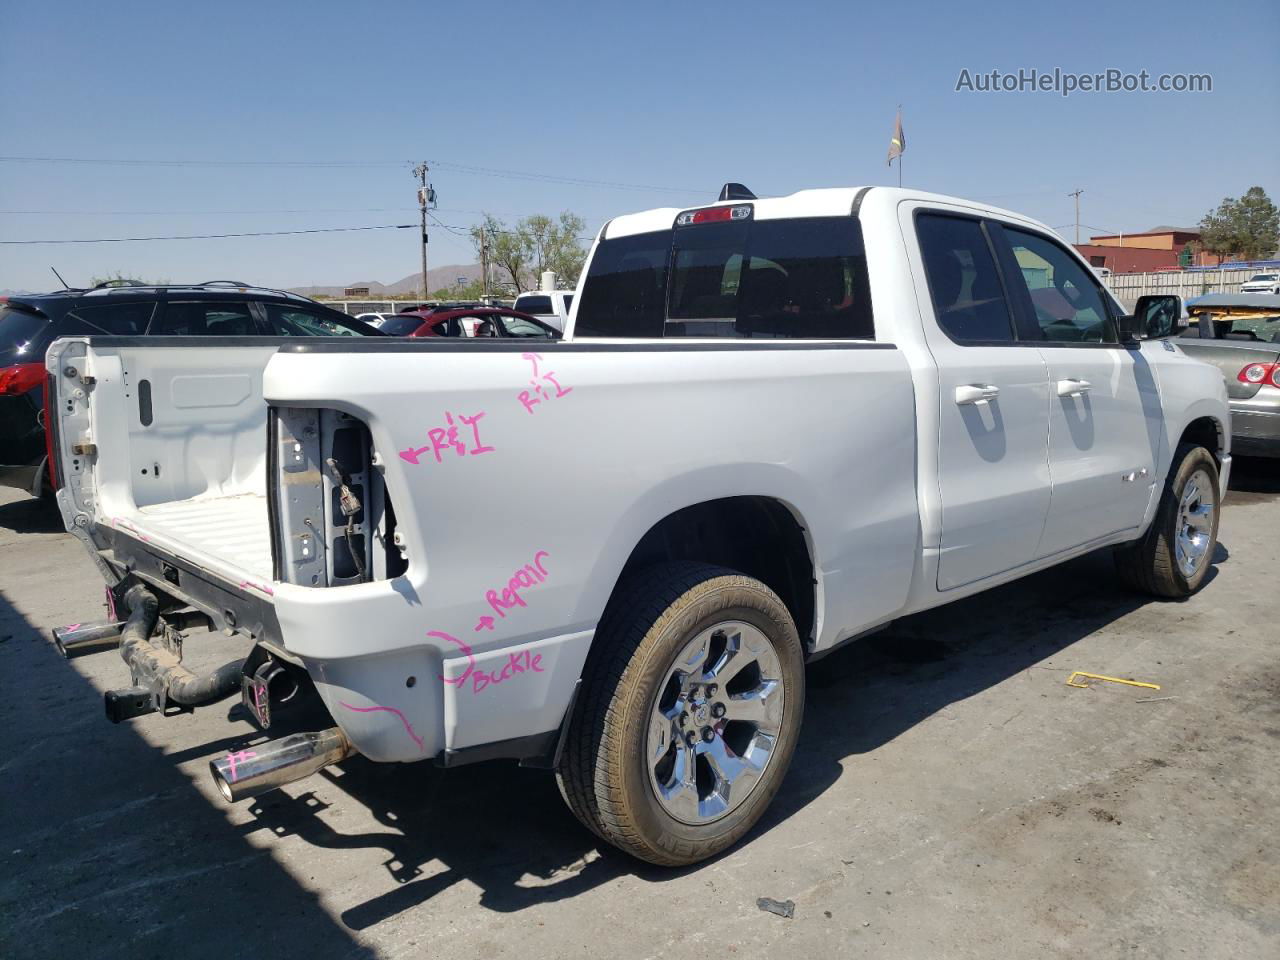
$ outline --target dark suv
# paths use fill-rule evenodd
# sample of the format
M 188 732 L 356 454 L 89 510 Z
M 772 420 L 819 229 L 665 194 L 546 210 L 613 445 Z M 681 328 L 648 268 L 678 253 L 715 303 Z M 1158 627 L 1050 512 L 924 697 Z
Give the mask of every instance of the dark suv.
M 44 354 L 52 341 L 61 336 L 378 336 L 378 331 L 331 308 L 297 295 L 229 281 L 214 281 L 196 284 L 156 286 L 105 284 L 90 290 L 75 289 L 46 294 L 12 296 L 0 304 L 0 485 L 18 486 L 38 497 L 52 480 L 45 468 L 47 450 L 44 423 Z

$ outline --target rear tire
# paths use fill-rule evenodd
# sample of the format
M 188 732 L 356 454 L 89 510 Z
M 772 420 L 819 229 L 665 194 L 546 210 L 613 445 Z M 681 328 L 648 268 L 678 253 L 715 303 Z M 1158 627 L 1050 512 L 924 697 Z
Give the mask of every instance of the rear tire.
M 1142 538 L 1117 549 L 1114 555 L 1119 576 L 1133 588 L 1162 598 L 1179 599 L 1194 593 L 1203 582 L 1211 566 L 1217 542 L 1220 498 L 1218 464 L 1207 449 L 1191 444 L 1180 444 L 1176 451 L 1172 467 L 1150 528 Z
M 790 762 L 798 737 L 804 698 L 803 650 L 793 619 L 778 597 L 765 584 L 728 569 L 700 563 L 680 562 L 651 567 L 620 587 L 597 631 L 557 775 L 561 792 L 573 813 L 600 838 L 645 861 L 674 867 L 704 860 L 732 845 L 755 824 L 775 795 Z

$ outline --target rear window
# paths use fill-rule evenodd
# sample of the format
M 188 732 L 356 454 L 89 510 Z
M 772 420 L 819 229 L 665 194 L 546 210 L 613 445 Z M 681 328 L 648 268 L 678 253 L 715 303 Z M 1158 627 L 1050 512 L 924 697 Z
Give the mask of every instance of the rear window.
M 695 224 L 673 230 L 603 241 L 594 255 L 578 310 L 576 336 L 850 339 L 873 339 L 874 331 L 863 241 L 859 222 L 849 216 L 758 221 L 744 220 Z
M 532 314 L 553 315 L 555 311 L 550 296 L 521 296 L 516 299 L 514 309 L 519 311 Z
M 668 262 L 671 250 L 672 230 L 608 239 L 599 243 L 593 255 L 577 313 L 575 337 L 661 337 L 663 333 Z
M 386 319 L 379 327 L 380 332 L 392 336 L 406 336 L 412 333 L 424 323 L 423 317 L 415 315 L 407 315 L 401 314 Z
M 49 321 L 43 316 L 33 312 L 7 307 L 0 307 L 0 363 L 27 362 L 39 362 L 43 360 L 43 351 L 39 345 Z

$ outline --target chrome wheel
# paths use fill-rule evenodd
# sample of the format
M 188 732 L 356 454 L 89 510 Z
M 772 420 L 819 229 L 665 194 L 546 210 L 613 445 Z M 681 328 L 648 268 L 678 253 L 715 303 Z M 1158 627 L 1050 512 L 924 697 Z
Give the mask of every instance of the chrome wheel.
M 1184 487 L 1179 507 L 1175 537 L 1175 554 L 1179 569 L 1184 577 L 1192 577 L 1203 563 L 1212 546 L 1214 537 L 1214 489 L 1212 481 L 1207 471 L 1201 469 L 1195 471 L 1188 479 Z
M 780 659 L 764 632 L 746 622 L 724 621 L 701 632 L 680 651 L 660 685 L 650 715 L 645 761 L 656 797 L 666 813 L 685 824 L 698 825 L 717 820 L 741 806 L 760 781 L 772 757 L 782 724 L 784 695 Z

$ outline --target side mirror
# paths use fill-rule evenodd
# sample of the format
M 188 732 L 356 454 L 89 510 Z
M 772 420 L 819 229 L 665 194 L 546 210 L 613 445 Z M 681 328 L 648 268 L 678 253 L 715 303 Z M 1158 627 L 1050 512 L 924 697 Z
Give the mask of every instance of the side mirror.
M 1176 336 L 1187 329 L 1188 323 L 1184 316 L 1181 298 L 1175 295 L 1145 295 L 1138 298 L 1133 316 L 1121 319 L 1121 332 L 1125 339 L 1162 339 Z

